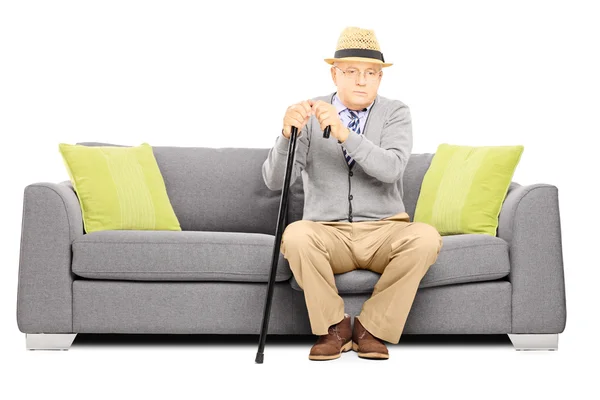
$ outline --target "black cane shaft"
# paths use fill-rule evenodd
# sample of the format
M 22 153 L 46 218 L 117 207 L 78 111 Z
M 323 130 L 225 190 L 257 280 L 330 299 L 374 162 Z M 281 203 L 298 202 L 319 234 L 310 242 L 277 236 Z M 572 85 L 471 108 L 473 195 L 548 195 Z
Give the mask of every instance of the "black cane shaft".
M 269 322 L 274 285 L 279 257 L 281 240 L 284 228 L 283 224 L 287 209 L 289 188 L 293 167 L 298 128 L 292 125 L 290 142 L 288 148 L 287 162 L 282 194 L 280 201 L 277 227 L 276 227 L 274 248 L 272 256 L 271 271 L 269 278 L 260 336 L 259 347 L 255 361 L 257 363 L 262 363 L 264 356 L 264 349 Z
M 255 360 L 256 363 L 263 363 L 264 357 L 264 350 L 268 328 L 276 273 L 278 264 L 280 250 L 281 240 L 285 226 L 284 222 L 286 218 L 288 205 L 288 196 L 291 177 L 293 169 L 296 143 L 298 132 L 297 126 L 291 126 L 291 136 L 288 151 L 285 175 L 279 207 L 278 220 L 275 235 L 275 240 L 272 258 L 271 269 L 267 289 L 267 295 L 265 301 L 264 310 L 258 349 Z M 324 131 L 323 138 L 329 138 L 331 127 L 327 126 Z

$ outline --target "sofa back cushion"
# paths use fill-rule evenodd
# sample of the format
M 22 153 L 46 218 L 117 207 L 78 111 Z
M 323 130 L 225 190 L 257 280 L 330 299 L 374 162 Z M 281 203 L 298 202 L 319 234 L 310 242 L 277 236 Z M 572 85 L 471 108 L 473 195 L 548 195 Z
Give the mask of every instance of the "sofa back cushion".
M 154 154 L 163 177 L 172 206 L 179 220 L 182 230 L 261 233 L 275 235 L 281 190 L 272 191 L 267 188 L 262 177 L 262 166 L 268 155 L 269 148 L 228 148 L 153 146 Z M 405 208 L 412 221 L 423 178 L 435 153 L 411 154 L 403 177 L 401 191 Z M 304 202 L 301 174 L 290 187 L 287 219 L 286 224 L 302 219 Z M 98 146 L 120 146 L 122 145 L 96 142 L 80 142 L 79 145 Z
M 220 148 L 196 147 L 153 146 L 154 155 L 164 180 L 168 195 L 182 230 L 192 231 L 241 232 L 275 234 L 281 191 L 272 191 L 267 188 L 262 177 L 262 165 L 267 157 L 269 149 L 257 148 Z M 91 146 L 120 146 L 114 144 L 94 142 L 82 142 L 77 144 Z

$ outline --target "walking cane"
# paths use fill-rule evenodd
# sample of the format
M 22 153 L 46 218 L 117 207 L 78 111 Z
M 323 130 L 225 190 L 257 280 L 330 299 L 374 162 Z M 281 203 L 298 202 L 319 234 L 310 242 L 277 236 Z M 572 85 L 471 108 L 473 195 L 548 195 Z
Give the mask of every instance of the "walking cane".
M 294 160 L 296 143 L 298 128 L 292 125 L 290 142 L 288 148 L 287 163 L 281 198 L 279 208 L 278 221 L 276 229 L 274 247 L 272 257 L 271 270 L 267 288 L 267 294 L 265 302 L 258 352 L 256 353 L 255 363 L 263 363 L 264 353 L 264 349 L 268 327 L 276 272 L 279 258 L 281 239 L 284 227 L 283 225 L 284 219 L 287 213 L 289 187 Z M 327 126 L 324 131 L 323 138 L 329 138 L 331 126 Z

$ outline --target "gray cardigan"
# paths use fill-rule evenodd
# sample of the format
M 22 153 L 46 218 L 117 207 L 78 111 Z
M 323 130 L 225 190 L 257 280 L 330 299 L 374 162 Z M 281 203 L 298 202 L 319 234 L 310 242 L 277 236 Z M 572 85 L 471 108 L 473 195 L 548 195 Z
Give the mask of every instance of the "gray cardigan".
M 323 132 L 316 116 L 312 115 L 296 140 L 295 158 L 290 185 L 302 174 L 304 195 L 303 219 L 317 221 L 339 221 L 352 222 L 381 219 L 404 211 L 402 178 L 412 149 L 412 128 L 410 110 L 403 102 L 387 98 L 377 94 L 373 105 L 368 114 L 363 134 L 357 134 L 351 130 L 347 140 L 342 144 L 332 135 L 327 139 L 323 138 Z M 285 173 L 288 148 L 290 141 L 280 132 L 262 167 L 262 173 L 266 186 L 272 190 L 282 190 Z M 347 153 L 356 161 L 352 169 L 347 163 L 343 154 L 342 145 L 346 148 Z M 313 98 L 331 103 L 335 92 L 328 95 Z

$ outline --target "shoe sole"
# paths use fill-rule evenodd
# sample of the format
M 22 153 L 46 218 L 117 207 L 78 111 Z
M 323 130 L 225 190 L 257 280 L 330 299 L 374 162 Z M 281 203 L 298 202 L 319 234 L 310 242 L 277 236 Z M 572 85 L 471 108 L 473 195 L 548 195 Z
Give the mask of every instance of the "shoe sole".
M 353 342 L 352 346 L 352 350 L 356 351 L 357 352 L 359 357 L 363 358 L 374 359 L 389 359 L 389 354 L 373 352 L 366 353 L 362 352 L 359 351 L 358 344 Z
M 351 350 L 353 347 L 353 343 L 351 340 L 341 347 L 340 353 L 335 354 L 331 355 L 310 355 L 309 353 L 309 359 L 312 360 L 330 360 L 340 358 L 342 352 L 346 352 Z

